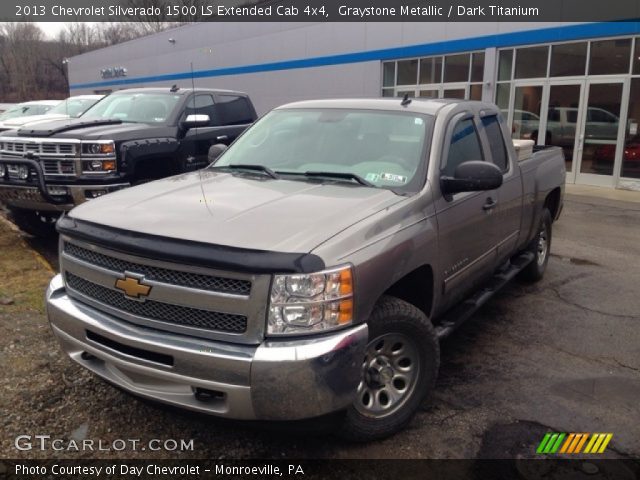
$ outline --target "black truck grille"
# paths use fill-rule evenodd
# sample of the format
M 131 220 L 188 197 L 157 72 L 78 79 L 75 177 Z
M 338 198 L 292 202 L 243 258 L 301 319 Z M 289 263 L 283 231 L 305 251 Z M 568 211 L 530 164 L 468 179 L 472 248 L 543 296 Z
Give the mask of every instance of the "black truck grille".
M 144 275 L 147 279 L 174 285 L 218 292 L 242 295 L 249 295 L 251 290 L 251 282 L 247 280 L 234 279 L 193 273 L 135 263 L 109 256 L 66 242 L 64 246 L 64 253 L 76 258 L 100 267 L 120 273 L 129 272 Z
M 66 283 L 69 288 L 93 300 L 127 313 L 154 320 L 185 326 L 234 333 L 242 333 L 246 331 L 247 325 L 247 318 L 241 315 L 210 311 L 170 304 L 149 300 L 142 302 L 128 299 L 121 293 L 91 282 L 66 271 Z

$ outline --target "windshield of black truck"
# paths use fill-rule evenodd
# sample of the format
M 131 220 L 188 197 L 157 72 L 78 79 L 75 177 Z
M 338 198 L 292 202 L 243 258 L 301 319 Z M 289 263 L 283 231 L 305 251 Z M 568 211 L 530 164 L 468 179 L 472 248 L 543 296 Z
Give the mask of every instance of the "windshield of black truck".
M 342 181 L 357 180 L 361 184 L 400 190 L 413 190 L 416 182 L 422 183 L 425 166 L 425 139 L 434 117 L 407 112 L 391 112 L 370 110 L 326 109 L 309 110 L 292 109 L 272 111 L 253 126 L 214 164 L 213 168 L 236 165 L 261 165 L 289 179 L 318 180 L 322 178 L 321 172 L 346 175 L 325 176 L 330 181 Z
M 83 118 L 114 119 L 118 119 L 126 122 L 156 124 L 164 124 L 176 106 L 180 99 L 180 95 L 176 95 L 156 93 L 128 93 L 110 95 L 86 111 L 82 116 Z

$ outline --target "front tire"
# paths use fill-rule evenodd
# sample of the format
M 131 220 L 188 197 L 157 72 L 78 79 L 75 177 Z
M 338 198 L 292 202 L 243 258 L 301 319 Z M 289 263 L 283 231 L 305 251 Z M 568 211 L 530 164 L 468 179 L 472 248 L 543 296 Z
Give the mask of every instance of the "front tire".
M 522 279 L 529 282 L 537 282 L 543 278 L 548 262 L 550 253 L 552 234 L 552 217 L 549 210 L 545 208 L 542 213 L 539 229 L 537 234 L 528 246 L 528 250 L 534 253 L 534 260 L 522 270 L 521 275 Z
M 428 395 L 433 390 L 436 380 L 440 361 L 439 343 L 432 324 L 423 312 L 409 303 L 394 297 L 382 297 L 369 320 L 369 339 L 362 369 L 362 377 L 354 403 L 346 412 L 338 434 L 349 441 L 368 441 L 387 437 L 397 432 L 405 427 Z

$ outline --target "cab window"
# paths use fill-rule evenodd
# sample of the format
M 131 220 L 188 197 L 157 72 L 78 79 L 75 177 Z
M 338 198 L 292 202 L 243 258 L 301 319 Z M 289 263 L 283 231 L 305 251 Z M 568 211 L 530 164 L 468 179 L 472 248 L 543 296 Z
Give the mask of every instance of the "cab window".
M 441 175 L 446 176 L 453 177 L 457 166 L 467 161 L 480 160 L 484 159 L 480 142 L 476 128 L 472 118 L 467 118 L 459 121 L 455 126 L 452 133 L 446 161 L 441 170 Z
M 495 165 L 499 167 L 503 172 L 508 170 L 508 161 L 507 152 L 499 121 L 496 115 L 482 117 L 482 123 L 485 129 L 491 153 L 491 156 Z

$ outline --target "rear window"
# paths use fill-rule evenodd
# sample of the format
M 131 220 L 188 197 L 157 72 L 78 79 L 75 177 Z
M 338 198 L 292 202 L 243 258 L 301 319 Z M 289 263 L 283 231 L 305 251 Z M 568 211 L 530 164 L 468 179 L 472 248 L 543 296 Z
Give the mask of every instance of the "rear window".
M 508 170 L 508 159 L 503 137 L 497 116 L 493 115 L 491 116 L 483 117 L 482 122 L 486 132 L 489 142 L 489 144 L 493 161 L 502 171 Z
M 244 97 L 233 95 L 218 95 L 218 110 L 225 124 L 232 125 L 252 123 L 254 120 L 254 114 L 248 99 Z

